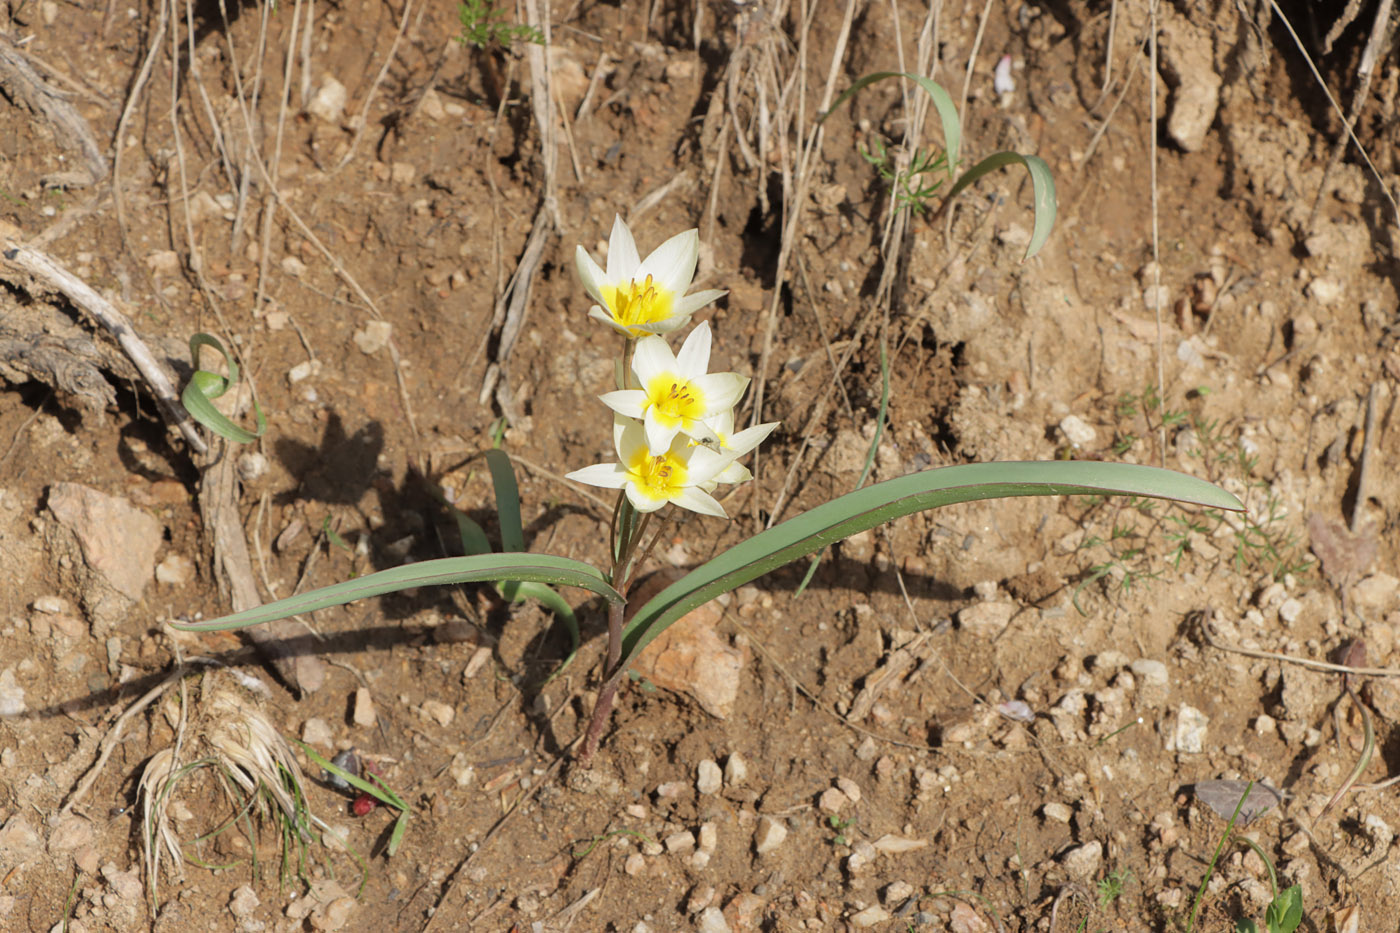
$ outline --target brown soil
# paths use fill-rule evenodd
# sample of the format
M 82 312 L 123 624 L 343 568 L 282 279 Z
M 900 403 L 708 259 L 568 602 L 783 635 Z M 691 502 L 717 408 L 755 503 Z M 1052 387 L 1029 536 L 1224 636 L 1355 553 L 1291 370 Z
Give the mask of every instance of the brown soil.
M 579 658 L 551 682 L 569 639 L 536 604 L 505 605 L 490 588 L 423 590 L 314 613 L 325 683 L 299 694 L 228 634 L 177 636 L 163 621 L 231 611 L 199 504 L 200 468 L 104 332 L 49 289 L 6 266 L 0 349 L 21 329 L 100 343 L 113 392 L 94 402 L 0 362 L 0 699 L 24 698 L 0 724 L 0 930 L 136 930 L 1187 930 L 1194 899 L 1227 822 L 1192 792 L 1203 779 L 1267 780 L 1287 800 L 1247 829 L 1287 884 L 1301 884 L 1311 931 L 1360 906 L 1359 930 L 1388 928 L 1400 911 L 1392 844 L 1400 814 L 1392 791 L 1358 788 L 1325 810 L 1361 756 L 1363 722 L 1339 675 L 1277 658 L 1328 660 L 1359 637 L 1371 668 L 1396 664 L 1396 496 L 1395 214 L 1374 179 L 1349 157 L 1325 174 L 1338 126 L 1281 27 L 1240 20 L 1236 4 L 1179 4 L 1164 11 L 1158 196 L 1161 295 L 1153 291 L 1144 2 L 1120 3 L 1111 50 L 1108 4 L 991 5 L 965 104 L 964 153 L 1037 152 L 1054 170 L 1061 213 L 1047 249 L 1021 264 L 1030 218 L 1024 174 L 1002 172 L 960 197 L 950 219 L 913 216 L 889 315 L 877 301 L 890 192 L 859 151 L 908 125 L 895 82 L 875 84 L 827 121 L 776 303 L 783 226 L 796 208 L 797 164 L 841 36 L 841 7 L 767 15 L 758 4 L 554 4 L 549 57 L 561 123 L 549 189 L 526 43 L 482 52 L 458 44 L 454 6 L 318 5 L 306 46 L 288 36 L 308 5 L 154 8 L 44 3 L 9 8 L 18 49 L 68 98 L 118 172 L 94 186 L 44 187 L 83 162 L 69 135 L 18 104 L 0 109 L 0 219 L 123 309 L 161 351 L 205 329 L 236 345 L 271 427 L 257 445 L 269 469 L 242 484 L 238 503 L 263 599 L 458 550 L 429 481 L 495 534 L 490 478 L 477 454 L 497 442 L 517 460 L 530 549 L 602 562 L 608 513 L 556 476 L 605 458 L 613 336 L 591 321 L 571 264 L 576 243 L 599 255 L 615 214 L 629 218 L 643 251 L 692 226 L 704 243 L 697 286 L 729 290 L 714 309 L 715 365 L 766 380 L 762 419 L 782 422 L 727 507 L 734 521 L 689 520 L 658 548 L 656 566 L 684 566 L 855 486 L 874 432 L 883 339 L 890 355 L 889 418 L 872 479 L 959 462 L 1070 457 L 1163 464 L 1223 483 L 1252 506 L 1248 524 L 1138 503 L 1048 499 L 977 503 L 910 517 L 835 547 L 799 595 L 805 561 L 762 578 L 706 617 L 742 670 L 733 711 L 723 720 L 643 677 L 626 688 L 593 771 L 566 763 L 597 690 L 605 621 L 600 606 L 569 590 L 586 631 Z M 247 821 L 203 841 L 233 810 L 208 769 L 179 784 L 172 825 L 190 861 L 147 876 L 137 786 L 144 766 L 182 735 L 184 761 L 198 753 L 203 667 L 122 723 L 122 738 L 98 761 L 119 716 L 175 669 L 177 651 L 220 659 L 271 687 L 261 707 L 288 737 L 330 725 L 325 753 L 358 748 L 415 809 L 400 851 L 388 856 L 389 810 L 358 816 L 306 758 L 308 805 L 345 834 L 368 868 L 354 904 L 335 904 L 330 879 L 356 895 L 357 860 L 314 839 L 288 867 L 270 820 Z M 56 483 L 79 483 L 125 499 L 160 523 L 159 561 L 193 562 L 188 583 L 148 582 L 140 603 L 96 611 L 83 562 L 49 508 Z M 924 11 L 873 4 L 857 7 L 836 90 L 865 73 L 912 68 Z M 1270 877 L 1259 855 L 1235 843 L 1214 867 L 1195 930 L 1230 930 L 1245 915 L 1262 924 Z M 1376 730 L 1365 786 L 1400 770 L 1400 686 L 1379 676 L 1354 679 Z M 1394 190 L 1394 53 L 1378 69 L 1358 128 Z M 983 7 L 953 5 L 938 18 L 936 77 L 958 97 Z M 560 233 L 546 236 L 515 343 L 496 312 L 540 213 L 557 210 Z M 1179 146 L 1164 119 L 1203 73 L 1220 76 L 1220 107 L 1193 152 Z M 1322 64 L 1348 103 L 1372 14 L 1369 5 Z M 349 92 L 343 114 L 328 120 L 305 109 L 332 76 Z M 1370 548 L 1327 547 L 1322 523 L 1351 524 Z M 696 790 L 704 761 L 732 766 L 718 793 Z M 991 72 L 1009 54 L 1017 89 L 999 101 Z M 374 699 L 376 723 L 356 724 L 358 691 Z M 775 822 L 788 834 L 771 853 L 755 849 Z M 376 320 L 389 323 L 393 346 L 370 345 Z M 833 366 L 855 339 L 855 350 L 832 395 Z M 270 163 L 278 199 L 249 152 Z

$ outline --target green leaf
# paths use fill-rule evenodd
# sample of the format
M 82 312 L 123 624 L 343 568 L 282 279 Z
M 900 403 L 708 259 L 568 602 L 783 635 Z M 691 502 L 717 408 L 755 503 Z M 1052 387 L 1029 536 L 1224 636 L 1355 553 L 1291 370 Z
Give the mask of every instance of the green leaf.
M 1303 916 L 1303 899 L 1301 887 L 1296 884 L 1279 893 L 1270 904 L 1266 911 L 1265 920 L 1269 933 L 1293 933 L 1301 923 Z
M 948 93 L 937 83 L 928 78 L 910 73 L 892 72 L 881 72 L 865 75 L 858 79 L 844 92 L 839 96 L 830 109 L 819 118 L 818 126 L 860 90 L 878 81 L 890 78 L 906 78 L 915 82 L 928 94 L 940 118 L 944 136 L 948 176 L 951 180 L 958 161 L 961 143 L 961 126 L 956 107 Z
M 533 598 L 553 613 L 565 624 L 571 638 L 571 649 L 558 668 L 543 684 L 547 684 L 565 670 L 575 658 L 581 643 L 579 623 L 571 607 L 560 594 L 548 586 L 540 583 L 525 582 L 516 584 L 515 601 L 522 601 Z
M 948 192 L 949 201 L 964 189 L 990 172 L 1018 162 L 1025 166 L 1031 178 L 1033 190 L 1033 230 L 1024 259 L 1028 260 L 1039 252 L 1049 236 L 1057 215 L 1057 197 L 1053 177 L 1047 164 L 1040 157 L 1007 151 L 994 154 L 980 161 L 960 177 Z
M 1251 920 L 1247 919 L 1239 919 L 1236 923 L 1236 933 L 1258 933 L 1257 925 Z
M 368 781 L 351 773 L 323 757 L 306 743 L 293 739 L 313 762 L 362 792 L 371 795 L 385 805 L 397 809 L 399 813 L 396 819 L 387 848 L 387 855 L 391 857 L 396 854 L 406 833 L 411 809 L 396 792 L 375 775 L 369 775 L 373 779 Z
M 509 457 L 504 451 L 493 449 L 486 451 L 485 456 L 492 478 L 496 500 L 496 507 L 501 528 L 502 550 L 506 552 L 525 552 L 519 490 Z
M 170 623 L 176 628 L 188 631 L 219 631 L 245 627 L 413 587 L 471 582 L 493 582 L 514 580 L 573 586 L 591 591 L 613 602 L 624 601 L 598 570 L 580 561 L 547 555 L 521 554 L 492 554 L 431 560 L 408 564 L 277 601 L 210 621 L 190 623 Z
M 686 613 L 717 596 L 836 541 L 904 515 L 953 503 L 1001 497 L 1083 494 L 1121 494 L 1170 499 L 1217 509 L 1243 511 L 1240 500 L 1214 485 L 1191 476 L 1147 466 L 1093 462 L 1053 461 L 961 465 L 914 473 L 858 490 L 811 510 L 744 541 L 683 577 L 638 609 L 624 630 L 621 671 L 631 664 L 649 642 Z
M 251 443 L 266 431 L 266 419 L 255 399 L 253 405 L 258 428 L 255 433 L 248 432 L 229 419 L 213 405 L 213 400 L 222 396 L 239 380 L 239 367 L 216 337 L 203 332 L 192 335 L 189 342 L 191 360 L 196 370 L 180 396 L 182 405 L 194 420 L 219 436 L 239 444 Z M 227 377 L 198 368 L 200 346 L 210 346 L 223 355 L 229 373 Z

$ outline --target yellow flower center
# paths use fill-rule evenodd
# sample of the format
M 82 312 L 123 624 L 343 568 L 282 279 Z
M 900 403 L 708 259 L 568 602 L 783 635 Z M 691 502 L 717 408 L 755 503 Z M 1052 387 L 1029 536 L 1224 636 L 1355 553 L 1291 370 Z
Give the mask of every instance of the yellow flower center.
M 642 495 L 654 501 L 668 501 L 674 499 L 687 485 L 688 474 L 685 464 L 669 451 L 659 456 L 652 456 L 642 447 L 631 459 L 628 465 L 630 477 Z
M 643 408 L 644 412 L 649 408 L 654 410 L 657 421 L 666 428 L 678 427 L 685 429 L 696 420 L 704 416 L 706 410 L 704 394 L 700 388 L 690 381 L 671 374 L 663 374 L 652 379 L 646 388 L 646 402 Z
M 658 287 L 653 281 L 652 275 L 648 275 L 641 283 L 631 279 L 623 286 L 602 286 L 600 292 L 617 323 L 627 327 L 641 326 L 664 320 L 672 316 L 673 295 L 669 290 Z

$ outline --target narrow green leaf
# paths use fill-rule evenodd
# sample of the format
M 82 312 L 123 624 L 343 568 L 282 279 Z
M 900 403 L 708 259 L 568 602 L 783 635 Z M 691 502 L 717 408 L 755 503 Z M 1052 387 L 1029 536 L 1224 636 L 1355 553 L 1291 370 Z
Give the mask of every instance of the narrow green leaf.
M 294 738 L 292 739 L 313 762 L 325 770 L 341 779 L 358 790 L 374 797 L 382 803 L 406 813 L 411 809 L 394 791 L 381 781 L 372 782 L 353 774 L 320 755 L 312 746 Z
M 523 533 L 519 492 L 513 469 L 508 455 L 497 449 L 487 450 L 485 456 L 492 478 L 495 494 L 497 512 L 501 528 L 502 550 L 506 552 L 522 552 L 526 550 Z
M 519 602 L 528 599 L 535 599 L 552 612 L 564 623 L 571 639 L 571 649 L 558 668 L 544 683 L 547 684 L 566 669 L 575 658 L 581 643 L 579 623 L 572 608 L 557 591 L 541 583 L 522 582 L 518 584 L 514 599 Z
M 400 810 L 389 840 L 386 853 L 389 858 L 397 854 L 407 831 L 410 813 L 406 810 Z
M 468 556 L 487 554 L 491 553 L 490 543 L 484 530 L 478 523 L 449 503 L 447 506 L 456 523 L 464 552 Z
M 964 189 L 990 172 L 1012 164 L 1020 163 L 1025 166 L 1031 178 L 1033 189 L 1033 230 L 1024 259 L 1028 260 L 1040 250 L 1048 238 L 1057 215 L 1057 198 L 1055 184 L 1048 165 L 1040 157 L 1007 151 L 994 154 L 980 161 L 960 177 L 948 192 L 949 201 Z
M 598 570 L 580 561 L 548 555 L 522 554 L 490 555 L 438 559 L 408 564 L 277 601 L 207 622 L 171 623 L 176 628 L 188 631 L 213 631 L 240 628 L 347 603 L 356 600 L 414 587 L 472 582 L 493 582 L 514 580 L 573 586 L 591 591 L 613 602 L 624 601 Z
M 1146 466 L 1096 462 L 1052 461 L 961 465 L 914 473 L 855 491 L 811 510 L 744 541 L 683 577 L 638 609 L 624 630 L 621 670 L 630 664 L 653 638 L 687 612 L 717 596 L 836 541 L 901 516 L 954 503 L 1001 497 L 1083 494 L 1122 494 L 1167 499 L 1232 511 L 1244 510 L 1236 497 L 1207 482 L 1181 473 Z
M 181 403 L 194 420 L 219 436 L 236 443 L 244 444 L 252 442 L 266 431 L 266 419 L 255 399 L 253 405 L 258 428 L 256 432 L 249 432 L 235 424 L 213 405 L 213 400 L 219 398 L 239 381 L 239 367 L 216 337 L 203 332 L 192 335 L 189 344 L 192 364 L 197 368 L 181 395 Z M 229 374 L 227 378 L 198 368 L 200 346 L 210 346 L 223 355 Z
M 956 107 L 947 91 L 931 79 L 910 73 L 892 72 L 881 72 L 865 75 L 858 79 L 844 92 L 839 96 L 830 109 L 819 117 L 818 125 L 823 122 L 859 91 L 878 81 L 890 78 L 906 78 L 918 84 L 929 96 L 940 118 L 944 136 L 948 175 L 951 180 L 958 161 L 961 143 L 961 126 Z

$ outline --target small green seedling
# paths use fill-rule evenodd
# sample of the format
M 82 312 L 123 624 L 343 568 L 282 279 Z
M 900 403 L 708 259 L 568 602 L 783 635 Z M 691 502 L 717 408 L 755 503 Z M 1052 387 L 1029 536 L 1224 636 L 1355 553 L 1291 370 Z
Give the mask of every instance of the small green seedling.
M 832 841 L 834 845 L 843 846 L 848 845 L 849 841 L 847 836 L 844 831 L 855 823 L 855 817 L 842 820 L 837 814 L 830 814 L 827 819 L 828 824 L 836 834 Z
M 222 396 L 239 381 L 240 368 L 218 339 L 208 333 L 195 333 L 189 341 L 191 361 L 196 368 L 193 376 L 181 395 L 182 405 L 194 420 L 217 435 L 235 443 L 246 444 L 258 439 L 266 431 L 266 419 L 255 399 L 253 404 L 257 425 L 257 432 L 249 432 L 235 424 L 213 405 L 213 400 Z M 226 377 L 199 368 L 199 349 L 203 346 L 210 346 L 223 356 L 228 372 Z
M 458 7 L 462 33 L 456 37 L 459 43 L 482 49 L 495 45 L 507 47 L 516 39 L 539 45 L 544 45 L 544 37 L 540 30 L 532 26 L 506 22 L 504 13 L 496 8 L 489 0 L 464 0 Z

